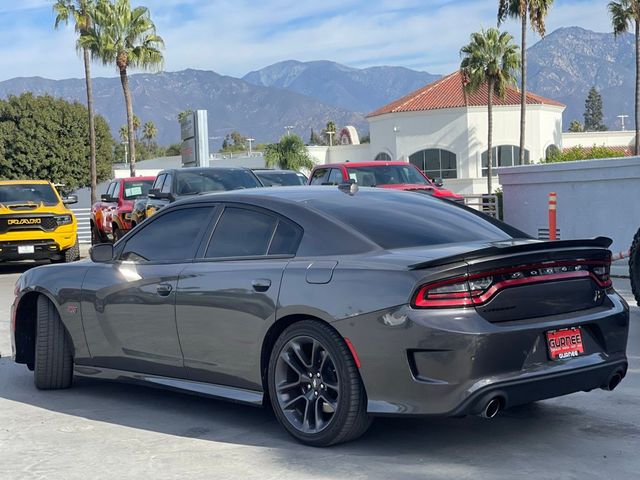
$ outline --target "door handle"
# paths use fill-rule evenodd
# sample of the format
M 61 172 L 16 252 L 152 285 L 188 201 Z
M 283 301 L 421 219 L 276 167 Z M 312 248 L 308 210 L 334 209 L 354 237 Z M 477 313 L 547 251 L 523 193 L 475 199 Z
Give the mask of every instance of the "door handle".
M 252 281 L 252 285 L 253 289 L 257 292 L 264 292 L 268 290 L 270 288 L 271 284 L 271 280 L 267 279 L 256 279 Z
M 161 296 L 169 296 L 172 290 L 172 286 L 169 284 L 159 284 L 157 288 L 157 294 Z

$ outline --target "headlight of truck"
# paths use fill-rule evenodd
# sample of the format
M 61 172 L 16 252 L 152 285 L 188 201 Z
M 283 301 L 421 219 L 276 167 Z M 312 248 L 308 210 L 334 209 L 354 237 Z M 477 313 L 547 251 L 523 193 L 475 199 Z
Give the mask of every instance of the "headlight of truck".
M 56 221 L 58 226 L 61 226 L 70 224 L 74 221 L 71 215 L 62 215 L 54 217 Z

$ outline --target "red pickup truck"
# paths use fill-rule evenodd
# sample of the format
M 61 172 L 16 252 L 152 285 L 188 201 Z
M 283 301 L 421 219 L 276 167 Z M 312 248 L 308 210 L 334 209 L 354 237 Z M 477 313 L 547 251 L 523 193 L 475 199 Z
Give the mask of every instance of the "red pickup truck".
M 92 244 L 112 241 L 115 242 L 131 229 L 131 213 L 135 200 L 141 197 L 146 197 L 156 177 L 146 176 L 148 177 L 135 177 L 115 179 L 110 182 L 106 193 L 101 195 L 101 199 L 92 206 L 91 217 L 91 224 Z
M 312 170 L 309 180 L 309 185 L 337 185 L 353 179 L 359 186 L 370 187 L 376 187 L 425 193 L 459 203 L 464 203 L 464 197 L 442 187 L 441 180 L 434 182 L 425 175 L 416 167 L 410 163 L 399 161 L 374 161 L 370 162 L 354 162 L 318 165 Z

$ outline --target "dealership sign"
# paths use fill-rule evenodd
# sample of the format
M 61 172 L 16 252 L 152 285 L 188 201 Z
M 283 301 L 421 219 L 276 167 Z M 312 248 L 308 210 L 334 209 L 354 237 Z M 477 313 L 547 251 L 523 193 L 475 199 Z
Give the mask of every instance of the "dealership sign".
M 208 122 L 207 110 L 198 110 L 184 116 L 180 122 L 181 126 L 181 154 L 183 167 L 209 166 Z

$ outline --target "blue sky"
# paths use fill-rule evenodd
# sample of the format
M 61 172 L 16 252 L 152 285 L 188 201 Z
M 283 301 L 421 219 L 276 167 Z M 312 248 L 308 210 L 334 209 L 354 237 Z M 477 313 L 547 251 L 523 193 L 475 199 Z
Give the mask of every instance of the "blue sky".
M 222 74 L 238 76 L 281 60 L 332 60 L 356 67 L 379 65 L 396 65 L 443 74 L 455 70 L 459 62 L 459 49 L 468 39 L 471 32 L 496 25 L 497 0 L 160 0 L 132 0 L 132 4 L 149 6 L 159 34 L 166 40 L 165 70 L 173 71 L 188 68 L 212 70 Z M 53 0 L 0 0 L 0 80 L 21 76 L 39 76 L 56 79 L 83 76 L 82 64 L 74 48 L 74 33 L 71 26 L 54 31 Z M 547 22 L 549 32 L 564 26 L 578 26 L 598 31 L 611 31 L 605 0 L 556 0 Z M 115 76 L 114 68 L 94 65 L 94 76 Z M 518 23 L 509 20 L 504 27 L 519 37 Z M 536 40 L 532 33 L 530 41 Z

